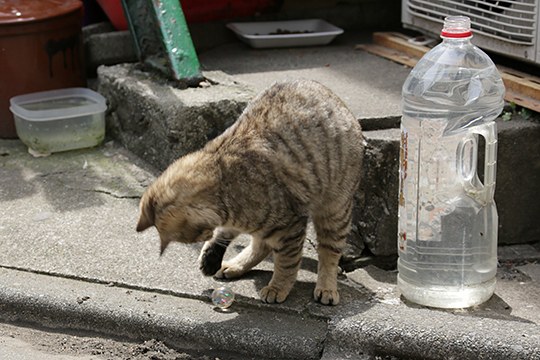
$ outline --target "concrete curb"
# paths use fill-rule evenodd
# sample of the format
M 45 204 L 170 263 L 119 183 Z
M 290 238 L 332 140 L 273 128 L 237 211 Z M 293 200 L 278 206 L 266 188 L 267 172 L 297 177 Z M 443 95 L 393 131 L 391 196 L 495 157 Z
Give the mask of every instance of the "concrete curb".
M 322 352 L 328 324 L 324 319 L 278 312 L 271 312 L 237 303 L 228 311 L 215 310 L 210 302 L 153 292 L 70 279 L 3 268 L 0 272 L 4 284 L 0 289 L 0 317 L 1 321 L 32 323 L 52 328 L 91 331 L 108 336 L 129 338 L 135 340 L 157 339 L 176 349 L 206 352 L 210 351 L 224 353 L 223 357 L 265 359 L 319 359 Z
M 366 359 L 494 359 L 522 359 L 533 360 L 540 359 L 540 333 L 538 325 L 519 318 L 494 312 L 489 317 L 474 311 L 440 311 L 392 301 L 352 302 L 334 311 L 315 313 L 309 310 L 300 313 L 288 311 L 278 305 L 271 308 L 253 305 L 252 301 L 239 299 L 229 311 L 215 310 L 208 299 L 195 299 L 148 289 L 135 289 L 125 285 L 97 283 L 89 279 L 72 279 L 11 269 L 1 268 L 0 273 L 3 283 L 0 293 L 0 321 L 32 323 L 52 328 L 91 331 L 107 336 L 141 340 L 158 339 L 174 349 L 219 353 L 223 359 Z
M 487 359 L 492 360 L 522 359 L 527 360 L 540 359 L 540 336 L 538 326 L 529 323 L 476 317 L 464 314 L 460 315 L 428 309 L 408 308 L 380 304 L 362 313 L 331 324 L 323 358 L 330 359 L 353 358 L 360 355 L 369 354 L 418 359 L 475 360 Z

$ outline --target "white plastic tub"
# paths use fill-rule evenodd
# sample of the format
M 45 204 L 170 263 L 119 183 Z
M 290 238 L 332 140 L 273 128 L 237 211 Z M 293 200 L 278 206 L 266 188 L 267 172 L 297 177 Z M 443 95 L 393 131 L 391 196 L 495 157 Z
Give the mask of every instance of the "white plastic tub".
M 104 97 L 90 89 L 82 88 L 68 88 L 64 89 L 40 92 L 17 96 L 10 99 L 10 109 L 14 116 L 16 131 L 21 141 L 28 146 L 29 152 L 35 155 L 47 155 L 51 153 L 96 146 L 103 141 L 105 134 L 105 119 L 106 101 Z
M 307 19 L 305 20 L 296 20 L 284 21 L 232 23 L 226 25 L 231 30 L 243 41 L 255 48 L 268 48 L 289 47 L 327 45 L 337 36 L 343 33 L 343 30 L 321 19 Z

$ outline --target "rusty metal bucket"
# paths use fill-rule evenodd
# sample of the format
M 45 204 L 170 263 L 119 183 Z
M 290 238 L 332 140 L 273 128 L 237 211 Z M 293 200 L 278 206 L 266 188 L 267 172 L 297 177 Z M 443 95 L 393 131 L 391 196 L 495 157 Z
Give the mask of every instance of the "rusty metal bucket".
M 86 84 L 81 30 L 83 18 L 83 6 L 80 0 L 5 0 L 0 2 L 0 138 L 16 138 L 16 134 L 13 117 L 9 109 L 9 99 L 14 96 L 35 92 L 61 88 L 82 86 Z

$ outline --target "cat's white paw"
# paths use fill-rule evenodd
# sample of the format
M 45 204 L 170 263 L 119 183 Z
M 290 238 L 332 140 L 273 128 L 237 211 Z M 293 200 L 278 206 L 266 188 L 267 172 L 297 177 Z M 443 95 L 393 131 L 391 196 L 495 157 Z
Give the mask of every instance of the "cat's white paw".
M 238 266 L 233 263 L 225 262 L 223 262 L 221 268 L 218 270 L 214 276 L 219 279 L 228 279 L 237 278 L 241 276 L 245 273 L 244 269 Z
M 261 290 L 260 293 L 261 300 L 266 303 L 281 303 L 285 301 L 289 293 L 289 291 L 284 290 L 271 285 L 268 285 Z
M 339 303 L 340 299 L 339 292 L 335 289 L 326 289 L 318 287 L 316 287 L 314 291 L 314 299 L 324 305 L 336 305 Z

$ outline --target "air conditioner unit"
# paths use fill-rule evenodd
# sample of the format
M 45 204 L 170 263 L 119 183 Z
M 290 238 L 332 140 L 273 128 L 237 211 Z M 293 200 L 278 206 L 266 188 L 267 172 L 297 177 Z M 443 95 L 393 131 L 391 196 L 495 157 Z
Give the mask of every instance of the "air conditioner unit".
M 444 17 L 451 15 L 464 15 L 470 18 L 474 36 L 473 41 L 476 45 L 484 49 L 534 63 L 540 65 L 540 28 L 538 0 L 402 0 L 402 22 L 404 27 L 438 35 L 442 27 Z

